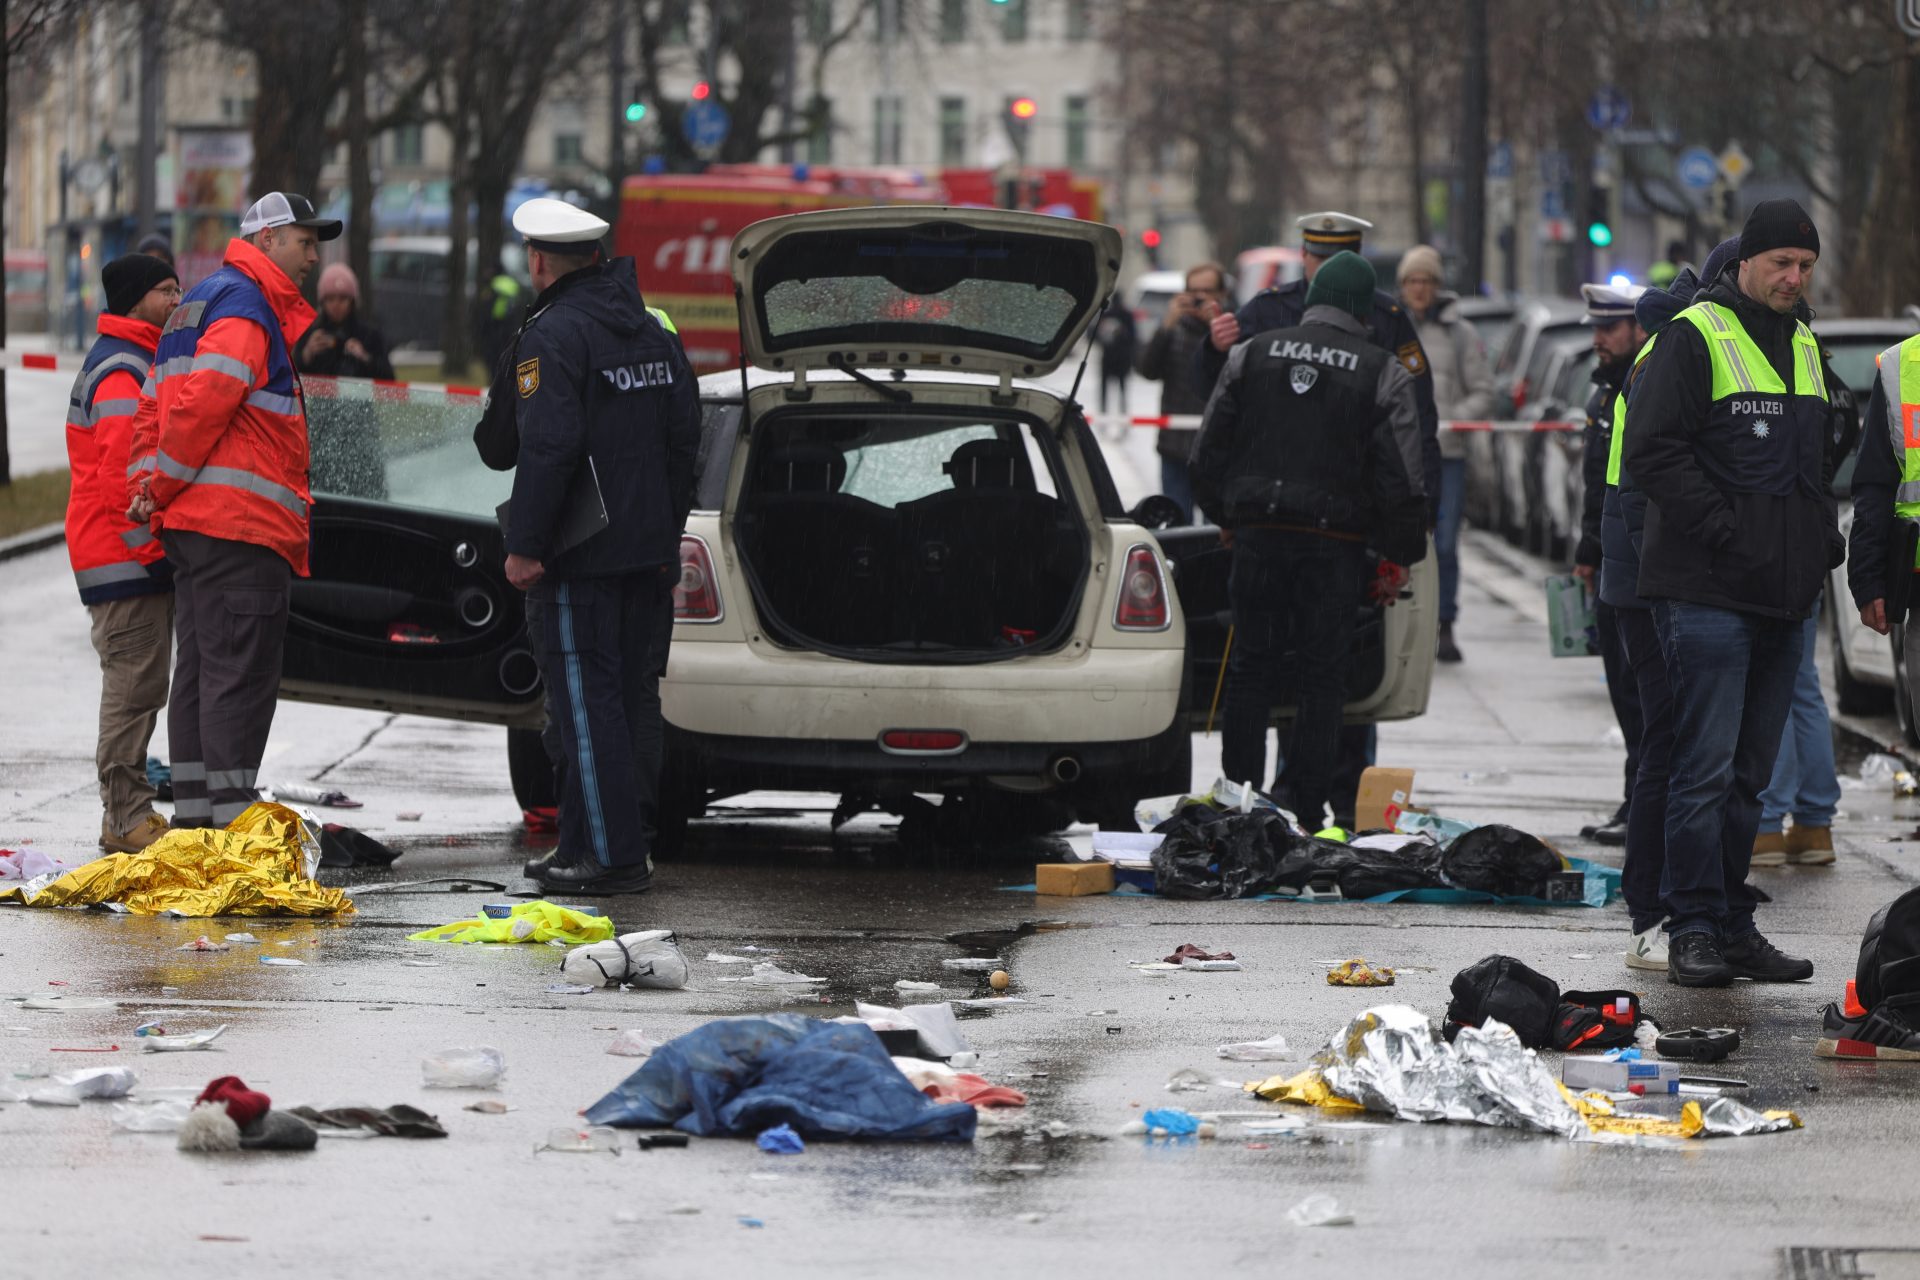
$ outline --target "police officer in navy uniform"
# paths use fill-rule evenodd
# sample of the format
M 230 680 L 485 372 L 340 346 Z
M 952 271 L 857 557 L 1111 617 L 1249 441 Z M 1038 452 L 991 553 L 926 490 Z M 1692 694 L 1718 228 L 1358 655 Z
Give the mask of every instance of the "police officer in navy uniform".
M 1211 321 L 1208 341 L 1199 345 L 1195 374 L 1200 394 L 1210 396 L 1233 345 L 1264 331 L 1300 325 L 1311 282 L 1324 262 L 1341 251 L 1360 253 L 1363 234 L 1373 223 L 1335 210 L 1298 217 L 1305 257 L 1303 278 L 1261 291 L 1234 314 L 1220 314 Z M 1392 353 L 1411 377 L 1416 404 L 1423 494 L 1439 494 L 1440 479 L 1438 421 L 1431 369 L 1409 316 L 1390 293 L 1376 289 L 1366 325 L 1370 342 Z M 1373 762 L 1376 736 L 1373 726 L 1344 727 L 1334 790 L 1334 810 L 1342 825 L 1350 824 L 1360 771 Z
M 651 886 L 651 844 L 665 737 L 658 688 L 667 665 L 681 534 L 691 505 L 700 424 L 696 380 L 679 342 L 644 305 L 631 259 L 606 260 L 599 245 L 608 223 L 561 201 L 542 198 L 522 204 L 512 223 L 526 239 L 530 272 L 538 296 L 517 340 L 511 388 L 519 439 L 513 492 L 506 518 L 506 574 L 514 586 L 529 593 L 566 766 L 562 771 L 559 844 L 552 859 L 528 869 L 542 888 L 578 894 L 642 893 Z M 603 504 L 605 527 L 590 531 Z

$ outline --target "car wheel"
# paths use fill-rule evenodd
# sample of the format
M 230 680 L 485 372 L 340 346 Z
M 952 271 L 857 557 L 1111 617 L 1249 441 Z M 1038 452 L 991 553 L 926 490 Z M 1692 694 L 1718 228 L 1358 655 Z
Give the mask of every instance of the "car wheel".
M 1883 687 L 1866 682 L 1856 677 L 1852 671 L 1846 656 L 1846 627 L 1830 592 L 1827 604 L 1832 654 L 1832 665 L 1838 708 L 1842 713 L 1852 715 L 1869 715 L 1884 714 L 1888 709 L 1889 691 Z
M 541 731 L 532 729 L 510 728 L 508 732 L 508 760 L 512 787 L 516 801 L 523 810 L 554 808 L 558 802 L 553 767 L 542 742 Z
M 1920 732 L 1916 731 L 1909 672 L 1904 655 L 1903 628 L 1896 628 L 1891 641 L 1895 680 L 1893 695 L 1895 715 L 1900 728 L 1902 739 L 1908 746 L 1920 745 Z

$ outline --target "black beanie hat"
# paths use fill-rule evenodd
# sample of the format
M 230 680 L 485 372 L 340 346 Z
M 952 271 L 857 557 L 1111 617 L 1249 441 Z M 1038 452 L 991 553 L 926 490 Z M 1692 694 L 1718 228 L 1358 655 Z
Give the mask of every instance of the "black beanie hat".
M 177 273 L 171 265 L 147 254 L 133 253 L 114 259 L 102 269 L 101 278 L 106 293 L 108 313 L 126 316 L 150 290 L 168 279 L 177 279 Z
M 1818 254 L 1820 250 L 1819 236 L 1809 215 L 1797 201 L 1783 198 L 1759 202 L 1751 211 L 1739 237 L 1738 260 L 1745 261 L 1762 253 L 1781 248 L 1803 249 Z

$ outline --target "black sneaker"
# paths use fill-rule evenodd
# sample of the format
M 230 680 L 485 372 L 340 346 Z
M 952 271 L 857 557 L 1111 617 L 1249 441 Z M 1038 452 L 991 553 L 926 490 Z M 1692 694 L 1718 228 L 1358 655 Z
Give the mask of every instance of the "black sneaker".
M 1438 630 L 1436 644 L 1436 660 L 1443 663 L 1460 663 L 1464 657 L 1453 638 L 1452 624 L 1448 622 L 1440 622 Z
M 1811 961 L 1787 956 L 1756 931 L 1724 945 L 1722 951 L 1724 960 L 1738 976 L 1761 982 L 1789 982 L 1806 980 L 1813 976 L 1814 967 Z
M 1624 820 L 1616 820 L 1595 828 L 1589 838 L 1602 845 L 1617 847 L 1624 846 L 1628 829 Z
M 1719 944 L 1710 934 L 1698 931 L 1689 931 L 1669 939 L 1668 982 L 1685 987 L 1722 987 L 1730 985 L 1736 976 L 1736 972 L 1722 955 Z
M 628 867 L 606 867 L 594 862 L 550 864 L 534 878 L 542 889 L 563 891 L 572 895 L 599 896 L 645 893 L 651 889 L 652 873 L 650 867 L 644 865 Z
M 558 850 L 554 849 L 527 861 L 523 867 L 523 874 L 526 878 L 537 880 L 549 869 L 557 864 L 558 856 Z
M 1816 1056 L 1828 1058 L 1903 1061 L 1920 1061 L 1920 1033 L 1909 1028 L 1898 1010 L 1876 1010 L 1855 1018 L 1846 1018 L 1838 1005 L 1829 1003 L 1824 1010 L 1822 1033 L 1815 1049 Z

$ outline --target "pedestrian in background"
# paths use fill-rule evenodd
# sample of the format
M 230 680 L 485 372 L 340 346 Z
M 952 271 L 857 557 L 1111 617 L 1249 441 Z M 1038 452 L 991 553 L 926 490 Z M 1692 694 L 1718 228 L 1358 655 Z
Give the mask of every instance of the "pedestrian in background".
M 1644 289 L 1588 283 L 1580 286 L 1588 308 L 1583 321 L 1591 327 L 1596 364 L 1591 377 L 1594 387 L 1587 404 L 1582 457 L 1583 499 L 1580 538 L 1576 548 L 1574 572 L 1591 594 L 1598 596 L 1598 576 L 1603 556 L 1601 529 L 1607 472 L 1618 397 L 1630 367 L 1648 336 L 1635 321 L 1635 305 Z M 1604 845 L 1624 845 L 1644 725 L 1637 684 L 1626 657 L 1617 614 L 1604 598 L 1596 598 L 1594 607 L 1597 632 L 1609 696 L 1626 748 L 1622 802 L 1608 821 L 1582 830 L 1582 835 Z
M 139 254 L 159 259 L 170 269 L 178 269 L 169 237 L 156 233 L 144 237 L 134 251 Z
M 1479 420 L 1490 415 L 1493 402 L 1492 378 L 1484 347 L 1475 328 L 1458 313 L 1458 295 L 1443 289 L 1443 264 L 1437 249 L 1420 244 L 1402 256 L 1396 272 L 1400 301 L 1431 367 L 1436 415 L 1442 419 Z M 1466 440 L 1458 432 L 1445 432 L 1439 436 L 1440 460 L 1439 487 L 1434 502 L 1435 524 L 1434 535 L 1439 584 L 1437 659 L 1445 663 L 1463 660 L 1452 630 L 1458 614 L 1459 565 L 1458 548 L 1462 523 L 1466 468 Z
M 160 340 L 153 373 L 142 391 L 130 474 L 131 518 L 156 530 L 175 571 L 177 656 L 168 721 L 177 827 L 225 826 L 258 799 L 257 775 L 276 709 L 292 576 L 308 574 L 310 491 L 307 423 L 291 347 L 315 319 L 299 288 L 318 261 L 317 242 L 338 237 L 342 223 L 320 217 L 305 196 L 273 191 L 248 208 L 218 270 L 188 291 Z
M 1357 611 L 1362 601 L 1371 547 L 1395 566 L 1411 565 L 1425 554 L 1428 524 L 1418 442 L 1418 408 L 1410 375 L 1392 352 L 1370 341 L 1365 322 L 1374 305 L 1375 273 L 1364 258 L 1343 251 L 1317 272 L 1300 325 L 1253 334 L 1232 349 L 1207 408 L 1194 456 L 1195 497 L 1222 522 L 1222 540 L 1232 548 L 1229 594 L 1233 623 L 1223 735 L 1223 768 L 1230 779 L 1260 787 L 1265 781 L 1266 742 L 1283 655 L 1291 653 L 1298 686 L 1297 710 L 1286 749 L 1283 804 L 1311 830 L 1320 828 L 1334 794 L 1334 776 Z M 1405 580 L 1403 571 L 1382 581 L 1380 601 L 1389 604 Z
M 552 858 L 528 867 L 543 889 L 583 894 L 639 893 L 650 889 L 664 743 L 659 687 L 667 666 L 682 533 L 691 504 L 700 421 L 696 382 L 677 337 L 644 305 L 631 259 L 606 260 L 599 249 L 607 222 L 561 201 L 539 197 L 516 209 L 512 223 L 527 241 L 535 310 L 519 333 L 513 387 L 518 443 L 515 479 L 505 532 L 507 579 L 536 603 L 543 672 L 559 680 L 560 738 L 566 755 L 558 846 Z M 569 545 L 562 535 L 581 497 L 588 494 L 605 510 L 606 526 Z
M 1137 340 L 1137 326 L 1133 315 L 1116 294 L 1098 320 L 1095 331 L 1102 355 L 1099 411 L 1105 415 L 1109 410 L 1109 392 L 1111 387 L 1117 398 L 1117 411 L 1123 415 L 1128 413 L 1127 381 L 1131 375 Z
M 1735 265 L 1710 282 L 1656 341 L 1628 406 L 1624 465 L 1649 499 L 1637 590 L 1652 603 L 1673 696 L 1675 737 L 1669 789 L 1663 894 L 1669 917 L 1669 981 L 1685 986 L 1725 986 L 1739 976 L 1761 981 L 1802 981 L 1813 974 L 1812 962 L 1782 954 L 1755 927 L 1756 894 L 1746 883 L 1765 785 L 1778 755 L 1804 642 L 1803 621 L 1844 548 L 1824 485 L 1830 405 L 1816 340 L 1796 315 L 1819 255 L 1821 238 L 1798 203 L 1780 198 L 1755 205 L 1742 230 Z
M 395 376 L 384 335 L 363 320 L 359 312 L 360 288 L 357 278 L 348 264 L 336 262 L 323 269 L 319 282 L 320 313 L 296 347 L 296 359 L 302 373 L 332 377 L 354 377 L 393 380 Z
M 1170 299 L 1165 318 L 1135 358 L 1135 370 L 1142 378 L 1162 383 L 1159 413 L 1163 416 L 1198 415 L 1204 411 L 1207 397 L 1195 389 L 1190 373 L 1200 346 L 1207 341 L 1209 324 L 1229 298 L 1225 269 L 1211 260 L 1188 269 L 1183 292 Z M 1195 519 L 1190 473 L 1191 455 L 1198 428 L 1165 427 L 1158 432 L 1156 446 L 1161 468 L 1161 492 L 1178 503 L 1189 523 Z
M 111 260 L 100 273 L 108 309 L 97 319 L 98 338 L 85 356 L 71 396 L 66 432 L 71 481 L 64 533 L 79 593 L 92 618 L 91 635 L 103 671 L 95 764 L 104 814 L 98 847 L 107 852 L 138 853 L 167 830 L 167 821 L 152 810 L 156 794 L 145 769 L 149 742 L 168 693 L 174 614 L 172 570 L 152 532 L 128 519 L 126 481 L 141 387 L 148 378 L 163 327 L 179 301 L 181 290 L 173 267 L 157 257 L 136 253 Z

